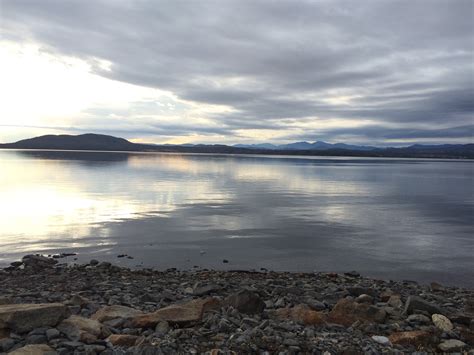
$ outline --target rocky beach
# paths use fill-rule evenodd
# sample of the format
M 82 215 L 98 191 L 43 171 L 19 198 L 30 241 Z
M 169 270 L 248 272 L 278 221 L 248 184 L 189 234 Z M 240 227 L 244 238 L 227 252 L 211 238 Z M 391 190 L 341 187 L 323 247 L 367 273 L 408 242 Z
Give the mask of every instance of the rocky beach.
M 337 273 L 295 273 L 262 271 L 218 271 L 198 269 L 193 271 L 140 269 L 134 270 L 95 260 L 83 265 L 60 263 L 59 259 L 36 255 L 29 255 L 0 271 L 0 353 L 19 354 L 319 354 L 465 353 L 474 354 L 474 291 L 455 287 L 446 287 L 435 282 L 425 286 L 412 281 L 375 280 L 362 277 L 357 272 Z

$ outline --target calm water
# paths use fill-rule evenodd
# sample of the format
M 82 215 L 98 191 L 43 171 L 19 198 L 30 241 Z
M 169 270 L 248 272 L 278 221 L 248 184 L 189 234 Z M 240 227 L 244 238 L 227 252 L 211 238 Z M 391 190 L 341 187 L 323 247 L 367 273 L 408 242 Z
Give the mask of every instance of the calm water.
M 195 266 L 226 269 L 261 269 L 304 271 L 346 271 L 355 269 L 365 275 L 386 278 L 439 282 L 472 287 L 474 283 L 474 161 L 401 160 L 348 158 L 308 158 L 282 157 L 66 152 L 0 151 L 0 264 L 4 265 L 28 253 L 77 252 L 78 262 L 95 258 L 132 266 L 191 269 Z M 123 253 L 133 256 L 133 261 L 116 257 Z

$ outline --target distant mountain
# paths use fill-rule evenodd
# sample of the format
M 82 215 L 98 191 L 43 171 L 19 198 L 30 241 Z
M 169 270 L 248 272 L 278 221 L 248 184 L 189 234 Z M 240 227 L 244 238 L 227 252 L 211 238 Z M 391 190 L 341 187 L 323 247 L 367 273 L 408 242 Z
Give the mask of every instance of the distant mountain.
M 70 135 L 45 135 L 29 139 L 21 140 L 15 143 L 3 145 L 4 148 L 35 149 L 49 149 L 72 150 L 124 150 L 128 151 L 136 149 L 136 144 L 130 142 L 125 139 L 106 135 L 94 134 L 83 134 L 78 136 Z
M 248 145 L 242 144 L 234 145 L 234 147 L 257 149 L 285 150 L 319 150 L 340 149 L 355 150 L 366 151 L 378 149 L 378 148 L 370 146 L 366 146 L 350 145 L 342 143 L 338 143 L 334 144 L 328 143 L 322 141 L 318 141 L 311 143 L 304 141 L 302 142 L 298 142 L 282 145 L 274 145 L 269 143 L 257 144 L 252 144 Z
M 361 146 L 338 143 L 334 144 L 323 142 L 299 142 L 283 145 L 275 145 L 268 143 L 248 145 L 238 145 L 234 146 L 220 145 L 193 144 L 175 145 L 138 144 L 130 142 L 126 139 L 97 134 L 84 134 L 80 135 L 47 135 L 7 144 L 0 144 L 0 149 L 25 149 L 48 150 L 87 150 L 110 151 L 139 151 L 162 152 L 191 153 L 263 154 L 270 155 L 346 156 L 374 157 L 439 158 L 461 158 L 474 159 L 474 144 L 413 145 L 400 148 L 380 148 L 368 146 Z

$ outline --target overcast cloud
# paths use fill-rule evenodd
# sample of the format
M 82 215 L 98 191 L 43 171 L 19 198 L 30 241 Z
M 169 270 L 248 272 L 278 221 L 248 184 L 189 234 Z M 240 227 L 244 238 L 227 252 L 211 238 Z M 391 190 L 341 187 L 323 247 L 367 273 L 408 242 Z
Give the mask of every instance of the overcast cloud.
M 124 133 L 125 137 L 162 141 L 197 136 L 200 140 L 224 143 L 307 140 L 345 141 L 368 144 L 380 144 L 473 142 L 474 89 L 473 78 L 474 53 L 473 0 L 343 1 L 245 1 L 202 1 L 32 0 L 1 0 L 0 20 L 3 40 L 18 43 L 34 43 L 53 55 L 74 57 L 89 63 L 93 73 L 109 79 L 169 92 L 182 107 L 162 121 L 154 103 L 137 101 L 123 113 L 106 107 L 91 107 L 67 123 L 76 130 Z M 187 111 L 184 119 L 179 113 Z

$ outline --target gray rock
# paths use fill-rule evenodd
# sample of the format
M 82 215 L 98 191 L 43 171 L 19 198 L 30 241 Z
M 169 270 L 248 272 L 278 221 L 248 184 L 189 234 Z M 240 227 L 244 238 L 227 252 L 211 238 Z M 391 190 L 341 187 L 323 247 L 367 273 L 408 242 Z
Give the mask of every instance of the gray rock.
M 413 314 L 407 317 L 407 321 L 411 323 L 428 324 L 432 323 L 431 322 L 430 318 L 424 315 L 420 314 Z
M 29 344 L 40 344 L 45 343 L 47 342 L 47 338 L 45 335 L 33 334 L 34 335 L 29 335 L 26 339 L 26 343 Z
M 13 339 L 9 338 L 3 338 L 5 339 L 0 339 L 0 352 L 6 352 L 12 348 L 15 344 L 15 342 Z
M 450 339 L 442 342 L 438 346 L 439 349 L 444 352 L 450 352 L 459 351 L 467 347 L 467 344 L 459 340 L 454 339 Z
M 404 310 L 403 314 L 411 314 L 415 312 L 417 310 L 427 312 L 430 316 L 433 314 L 443 314 L 445 313 L 439 306 L 432 304 L 417 296 L 411 296 L 407 299 Z
M 243 290 L 231 295 L 225 299 L 224 304 L 228 306 L 231 306 L 236 309 L 240 312 L 248 314 L 262 313 L 265 308 L 265 304 L 257 294 L 253 292 L 247 290 Z
M 60 332 L 56 329 L 55 328 L 51 328 L 46 331 L 46 336 L 48 340 L 51 340 L 59 337 L 60 336 Z
M 155 329 L 155 333 L 156 333 L 161 336 L 168 334 L 168 333 L 170 329 L 169 323 L 166 321 L 161 321 L 156 325 Z

